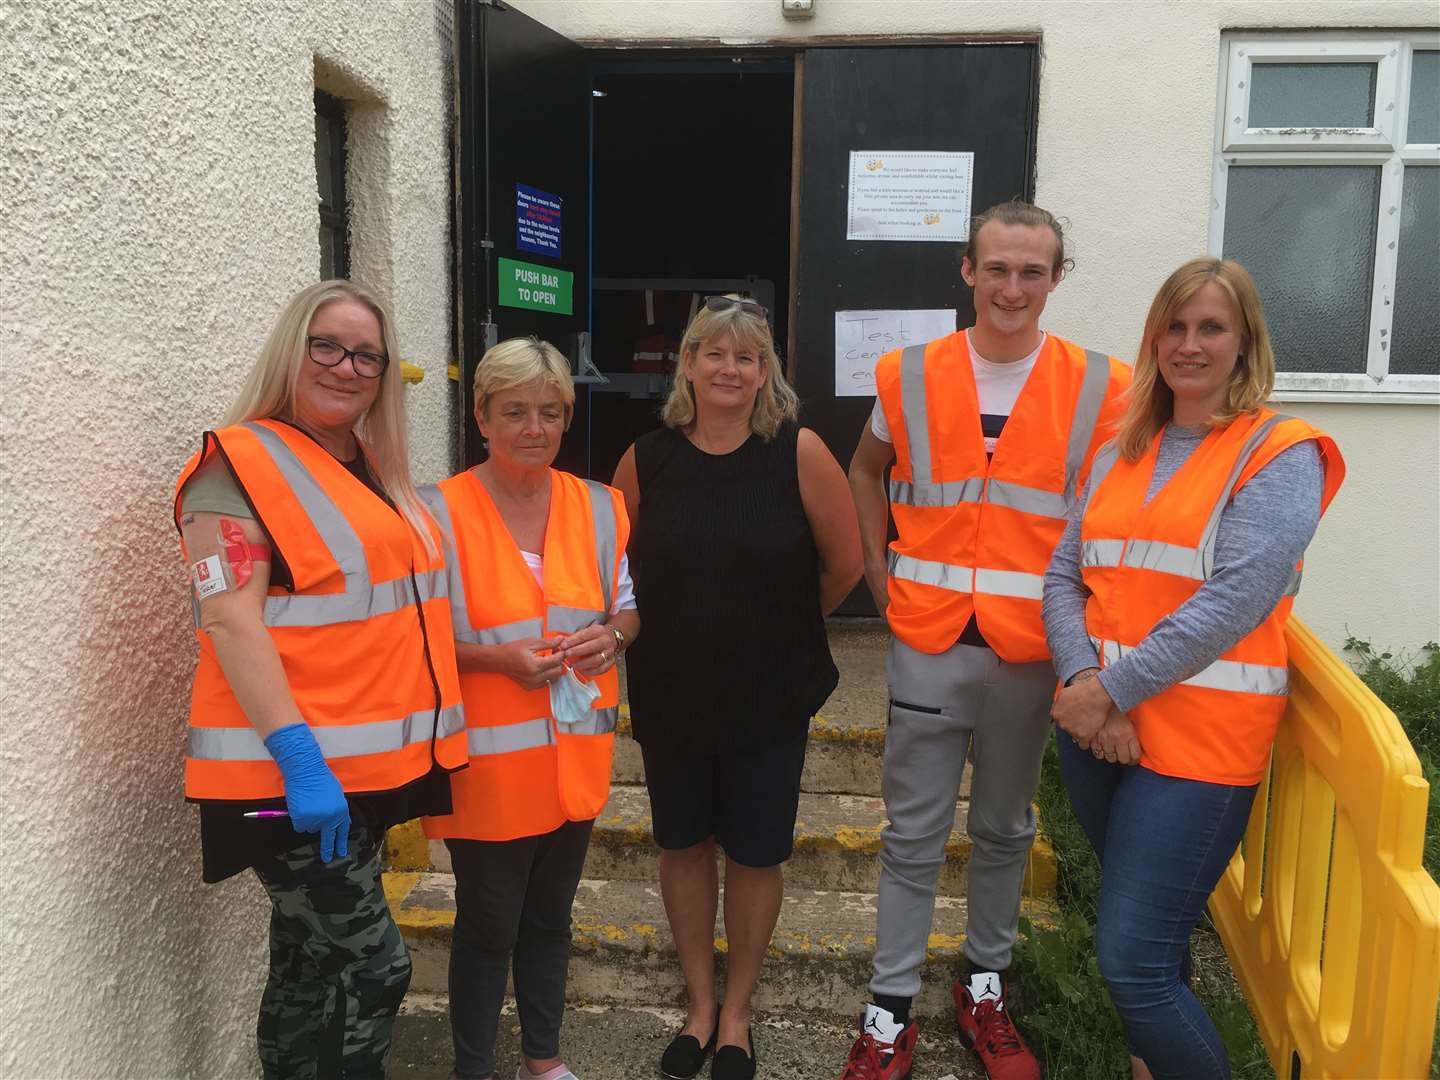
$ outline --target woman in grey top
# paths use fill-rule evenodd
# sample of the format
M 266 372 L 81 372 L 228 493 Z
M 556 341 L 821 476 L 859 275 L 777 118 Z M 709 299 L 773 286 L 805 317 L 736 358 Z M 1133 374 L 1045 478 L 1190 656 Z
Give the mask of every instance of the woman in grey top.
M 1074 808 L 1103 866 L 1096 936 L 1100 968 L 1125 1026 L 1135 1078 L 1229 1078 L 1230 1070 L 1218 1032 L 1181 977 L 1191 931 L 1239 842 L 1287 699 L 1285 625 L 1299 581 L 1299 561 L 1345 471 L 1334 441 L 1301 420 L 1281 416 L 1264 407 L 1274 382 L 1274 361 L 1258 294 L 1251 276 L 1237 263 L 1202 257 L 1180 267 L 1161 287 L 1147 317 L 1128 406 L 1115 440 L 1097 453 L 1089 480 L 1045 577 L 1043 615 L 1054 666 L 1064 686 L 1053 707 L 1062 774 Z

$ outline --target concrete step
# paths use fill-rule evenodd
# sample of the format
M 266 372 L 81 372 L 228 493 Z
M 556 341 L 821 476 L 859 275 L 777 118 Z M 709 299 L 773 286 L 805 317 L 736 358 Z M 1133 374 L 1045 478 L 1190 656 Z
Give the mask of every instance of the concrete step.
M 574 936 L 567 994 L 572 1002 L 645 1007 L 676 1007 L 683 1003 L 683 983 L 657 883 L 586 879 L 580 884 L 573 911 Z M 788 886 L 755 1003 L 760 1010 L 818 1012 L 839 1018 L 856 1014 L 865 998 L 874 950 L 875 897 L 868 893 L 814 890 Z M 413 954 L 413 991 L 439 993 L 446 989 L 449 949 L 454 923 L 454 878 L 446 873 L 411 874 L 391 872 L 385 875 L 386 894 Z M 945 1018 L 951 1010 L 950 987 L 963 936 L 965 901 L 958 897 L 939 897 L 922 976 L 925 986 L 916 1004 L 919 1016 Z M 1026 899 L 1023 910 L 1038 922 L 1049 922 L 1055 915 L 1047 903 Z M 728 946 L 721 923 L 717 918 L 716 948 L 723 958 Z
M 643 1007 L 628 1008 L 603 1005 L 573 1005 L 565 1014 L 561 1050 L 567 1062 L 584 1080 L 630 1080 L 658 1076 L 657 1065 L 665 1046 L 684 1023 L 684 1011 L 673 1008 Z M 786 1010 L 756 1013 L 753 1030 L 759 1076 L 767 1080 L 830 1080 L 839 1075 L 855 1035 L 854 1020 Z M 410 991 L 396 1020 L 389 1075 L 396 1080 L 451 1080 L 453 1057 L 447 997 Z M 961 1046 L 949 1022 L 921 1024 L 914 1080 L 985 1080 L 975 1056 Z M 520 1055 L 520 1028 L 512 1000 L 502 1010 L 497 1049 L 497 1075 L 511 1077 Z
M 883 802 L 876 797 L 802 793 L 795 829 L 794 852 L 785 869 L 786 882 L 802 888 L 871 892 L 878 888 L 880 835 L 886 817 Z M 643 786 L 615 784 L 595 825 L 585 869 L 586 876 L 603 880 L 657 882 L 659 874 L 659 848 L 654 844 L 648 796 Z M 963 896 L 971 843 L 965 832 L 968 804 L 957 803 L 956 822 L 946 846 L 946 858 L 937 886 L 940 895 Z M 1025 884 L 1025 895 L 1053 897 L 1057 871 L 1053 850 L 1045 839 L 1038 836 L 1030 853 Z M 442 842 L 430 843 L 428 869 L 449 874 L 452 869 L 449 853 Z

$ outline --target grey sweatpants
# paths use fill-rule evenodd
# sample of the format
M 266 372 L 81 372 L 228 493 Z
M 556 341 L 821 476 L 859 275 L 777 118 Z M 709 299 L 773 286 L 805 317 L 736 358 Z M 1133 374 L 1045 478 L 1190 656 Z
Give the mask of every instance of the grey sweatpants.
M 1017 932 L 1019 901 L 1027 857 L 1036 830 L 1031 804 L 1037 788 L 1056 679 L 1050 662 L 1007 664 L 988 648 L 957 644 L 939 655 L 924 654 L 892 639 L 887 668 L 891 702 L 884 754 L 882 789 L 889 821 L 882 833 L 876 945 L 871 993 L 902 997 L 916 997 L 933 917 L 936 888 L 956 810 L 962 772 L 967 756 L 974 762 L 967 828 L 972 845 L 968 868 L 968 918 L 964 954 L 976 970 L 1008 969 Z

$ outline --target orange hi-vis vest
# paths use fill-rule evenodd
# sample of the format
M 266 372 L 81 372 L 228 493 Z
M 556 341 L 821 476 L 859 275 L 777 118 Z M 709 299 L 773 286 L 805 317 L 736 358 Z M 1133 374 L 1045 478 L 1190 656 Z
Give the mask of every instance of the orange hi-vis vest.
M 613 605 L 620 561 L 628 542 L 629 526 L 621 495 L 609 486 L 552 469 L 550 504 L 543 554 L 543 589 L 538 584 L 483 483 L 469 470 L 421 491 L 444 534 L 452 600 L 453 636 L 458 642 L 492 646 L 527 639 L 567 634 L 606 620 Z M 506 674 L 468 671 L 459 676 L 466 714 L 470 768 L 452 780 L 453 814 L 423 819 L 427 837 L 505 840 L 548 833 L 568 821 L 587 821 L 599 815 L 608 795 L 619 700 L 619 678 L 613 666 L 593 680 L 600 691 L 585 722 L 563 725 L 552 716 L 548 686 L 527 691 Z
M 219 453 L 293 577 L 291 592 L 272 581 L 261 616 L 283 664 L 291 695 L 346 793 L 379 793 L 398 789 L 428 773 L 435 762 L 448 771 L 465 767 L 464 723 L 442 558 L 430 556 L 406 519 L 377 496 L 309 436 L 286 423 L 260 419 L 205 434 L 202 449 L 183 468 L 175 493 L 178 525 L 181 488 L 202 462 Z M 234 696 L 208 635 L 201 631 L 198 602 L 194 608 L 200 655 L 192 692 L 185 776 L 186 797 L 193 800 L 258 800 L 284 795 L 282 775 Z
M 898 539 L 890 544 L 887 620 L 896 638 L 922 653 L 939 654 L 954 644 L 973 615 L 984 638 L 1006 662 L 1038 662 L 1049 657 L 1040 615 L 1043 576 L 1097 448 L 1107 439 L 1131 372 L 1121 361 L 1048 335 L 988 462 L 967 335 L 961 331 L 929 343 L 887 353 L 876 365 L 876 389 L 892 436 L 895 458 L 888 487 Z
M 1081 573 L 1089 592 L 1085 623 L 1103 667 L 1142 643 L 1156 624 L 1180 607 L 1215 574 L 1214 551 L 1221 515 L 1237 491 L 1280 452 L 1303 441 L 1315 439 L 1326 471 L 1321 506 L 1322 514 L 1343 481 L 1345 466 L 1333 439 L 1302 421 L 1262 408 L 1210 433 L 1149 503 L 1145 502 L 1162 437 L 1157 434 L 1144 457 L 1127 463 L 1112 443 L 1096 454 L 1091 495 L 1081 525 Z M 1250 785 L 1262 779 L 1274 735 L 1287 703 L 1288 656 L 1283 629 L 1299 587 L 1301 567 L 1298 563 L 1284 596 L 1264 620 L 1203 670 L 1136 706 L 1129 713 L 1142 748 L 1141 765 L 1165 775 L 1228 785 Z

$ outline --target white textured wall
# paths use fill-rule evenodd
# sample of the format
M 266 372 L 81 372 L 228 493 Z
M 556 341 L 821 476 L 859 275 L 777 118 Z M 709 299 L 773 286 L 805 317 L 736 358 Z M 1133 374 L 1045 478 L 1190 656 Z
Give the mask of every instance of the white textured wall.
M 1037 202 L 1067 219 L 1076 269 L 1049 300 L 1044 324 L 1062 335 L 1126 358 L 1133 357 L 1148 304 L 1160 283 L 1181 261 L 1207 251 L 1221 30 L 1258 28 L 1435 27 L 1440 21 L 1433 0 L 1278 2 L 1274 0 L 996 3 L 978 0 L 816 0 L 813 19 L 785 20 L 778 0 L 642 5 L 626 0 L 516 0 L 515 7 L 575 39 L 601 46 L 648 39 L 740 43 L 786 39 L 803 48 L 809 38 L 1038 32 L 1043 36 L 1037 155 Z M 1339 647 L 1348 630 L 1375 643 L 1413 648 L 1440 635 L 1440 406 L 1320 405 L 1293 403 L 1280 406 L 1324 427 L 1337 437 L 1350 467 L 1349 479 L 1311 548 L 1298 611 L 1330 645 Z
M 252 1031 L 265 959 L 265 897 L 250 874 L 215 888 L 200 884 L 196 814 L 180 800 L 181 743 L 194 646 L 169 503 L 176 471 L 229 400 L 282 302 L 318 274 L 313 102 L 316 56 L 332 89 L 371 99 L 357 121 L 355 270 L 394 304 L 404 355 L 429 369 L 424 383 L 409 390 L 417 475 L 434 479 L 449 468 L 447 156 L 440 46 L 431 5 L 417 0 L 328 0 L 324 3 L 0 0 L 0 93 L 5 127 L 0 140 L 0 356 L 5 372 L 0 428 L 4 530 L 0 537 L 0 612 L 3 619 L 3 914 L 0 918 L 0 1075 L 7 1077 L 238 1077 L 256 1074 Z

